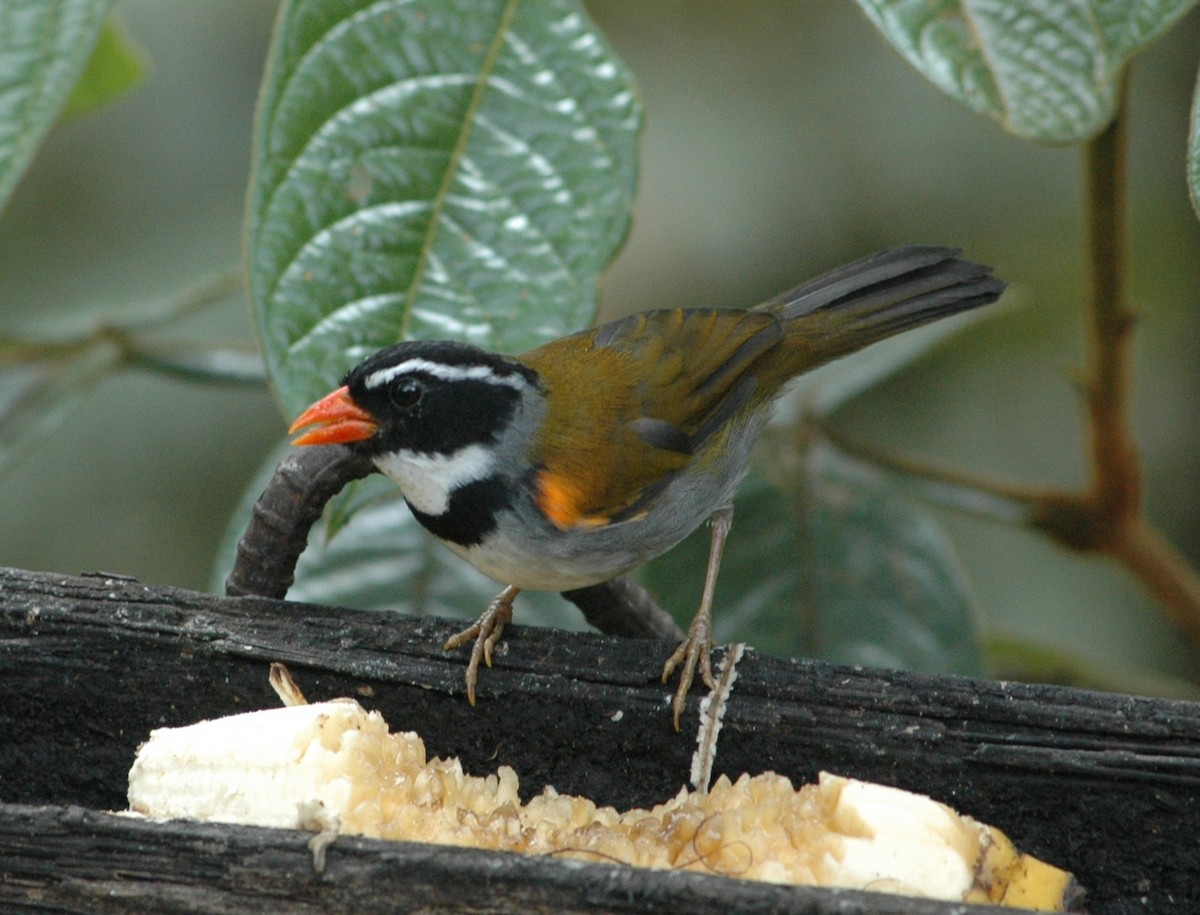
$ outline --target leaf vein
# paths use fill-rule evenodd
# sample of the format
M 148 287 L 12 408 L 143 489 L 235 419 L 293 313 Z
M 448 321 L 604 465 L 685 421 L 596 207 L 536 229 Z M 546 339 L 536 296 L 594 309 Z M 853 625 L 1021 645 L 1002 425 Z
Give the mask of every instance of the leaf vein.
M 411 315 L 445 206 L 446 200 L 466 151 L 479 110 L 505 41 L 505 36 L 511 28 L 520 0 L 509 0 L 502 14 L 492 41 L 481 64 L 472 95 L 464 114 L 460 131 L 440 186 L 434 197 L 433 210 L 410 285 L 401 317 L 398 338 L 402 340 L 407 336 Z

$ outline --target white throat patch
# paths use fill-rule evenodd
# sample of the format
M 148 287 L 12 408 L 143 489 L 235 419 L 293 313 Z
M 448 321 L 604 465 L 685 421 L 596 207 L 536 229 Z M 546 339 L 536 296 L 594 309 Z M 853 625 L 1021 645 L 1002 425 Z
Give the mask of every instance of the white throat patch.
M 449 454 L 434 454 L 402 450 L 378 456 L 375 460 L 376 467 L 397 484 L 410 504 L 417 510 L 427 515 L 438 516 L 447 511 L 451 493 L 460 486 L 490 476 L 494 466 L 494 456 L 492 450 L 480 444 L 471 444 Z

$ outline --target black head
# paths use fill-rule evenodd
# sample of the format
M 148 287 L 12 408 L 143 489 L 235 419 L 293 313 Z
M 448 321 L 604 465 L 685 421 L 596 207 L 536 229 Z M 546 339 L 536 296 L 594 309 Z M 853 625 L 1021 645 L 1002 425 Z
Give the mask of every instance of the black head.
M 507 426 L 524 392 L 537 389 L 539 379 L 533 370 L 515 360 L 463 343 L 444 341 L 410 341 L 390 346 L 371 356 L 348 373 L 343 381 L 353 402 L 373 417 L 379 427 L 374 435 L 360 444 L 373 454 L 402 450 L 424 454 L 451 454 L 469 445 L 494 443 Z

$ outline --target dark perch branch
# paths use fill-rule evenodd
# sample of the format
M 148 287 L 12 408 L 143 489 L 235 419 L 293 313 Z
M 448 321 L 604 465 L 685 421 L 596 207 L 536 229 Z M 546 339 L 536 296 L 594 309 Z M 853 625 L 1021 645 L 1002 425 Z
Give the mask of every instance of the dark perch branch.
M 625 576 L 598 585 L 562 592 L 562 596 L 577 606 L 589 623 L 601 633 L 629 638 L 676 640 L 682 639 L 684 634 L 669 614 L 655 603 L 645 588 Z
M 693 741 L 674 732 L 665 713 L 668 697 L 657 677 L 661 646 L 635 640 L 516 626 L 501 643 L 504 659 L 481 684 L 478 709 L 463 699 L 461 658 L 438 649 L 456 623 L 253 598 L 220 598 L 122 580 L 0 570 L 0 796 L 8 804 L 55 805 L 31 823 L 28 809 L 0 807 L 0 912 L 36 898 L 50 910 L 166 911 L 177 869 L 195 868 L 214 905 L 196 911 L 319 910 L 326 900 L 365 895 L 388 853 L 375 843 L 339 840 L 330 851 L 331 876 L 313 878 L 300 834 L 279 837 L 299 847 L 286 862 L 267 854 L 275 839 L 234 827 L 115 825 L 71 806 L 103 810 L 123 807 L 126 774 L 136 748 L 152 728 L 278 704 L 266 681 L 269 661 L 284 660 L 311 701 L 349 695 L 382 712 L 393 728 L 417 730 L 431 755 L 458 756 L 475 775 L 513 765 L 528 797 L 546 785 L 620 808 L 653 805 L 674 794 L 687 779 Z M 1074 871 L 1088 891 L 1092 914 L 1200 911 L 1200 857 L 1195 854 L 1195 823 L 1200 822 L 1200 704 L 787 660 L 747 652 L 729 702 L 714 775 L 775 770 L 802 784 L 823 769 L 926 793 L 1004 830 L 1028 852 Z M 953 913 L 962 909 L 886 900 L 873 909 L 846 903 L 847 897 L 771 888 L 774 911 Z M 575 910 L 650 911 L 615 903 L 613 870 L 582 872 L 574 863 L 542 861 L 558 881 L 575 880 Z M 724 881 L 709 881 L 714 908 L 672 901 L 679 874 L 650 875 L 660 910 L 743 912 L 752 908 Z M 480 908 L 498 912 L 530 911 L 528 892 L 510 887 L 530 865 L 498 862 Z M 433 905 L 448 889 L 417 880 L 394 899 L 396 910 Z M 466 852 L 470 863 L 431 882 L 477 884 L 480 861 Z M 242 872 L 265 893 L 221 910 L 228 898 L 243 899 Z M 59 860 L 70 874 L 96 867 L 83 884 L 55 875 Z M 695 730 L 698 695 L 689 702 L 684 732 Z
M 327 502 L 351 482 L 376 471 L 368 458 L 342 445 L 295 448 L 278 466 L 267 486 L 253 507 L 251 520 L 238 543 L 234 566 L 226 580 L 226 593 L 231 596 L 257 596 L 283 599 L 293 583 L 296 564 L 306 545 L 310 529 L 320 517 Z
M 253 509 L 251 520 L 238 544 L 234 566 L 226 580 L 226 593 L 232 596 L 256 596 L 284 599 L 293 582 L 296 564 L 307 543 L 309 531 L 322 514 L 325 504 L 347 484 L 375 472 L 373 464 L 358 452 L 342 445 L 297 448 L 280 463 Z M 645 589 L 625 577 L 588 587 L 563 592 L 563 596 L 581 609 L 587 621 L 603 633 L 641 639 L 680 639 L 683 635 L 671 616 L 656 604 Z

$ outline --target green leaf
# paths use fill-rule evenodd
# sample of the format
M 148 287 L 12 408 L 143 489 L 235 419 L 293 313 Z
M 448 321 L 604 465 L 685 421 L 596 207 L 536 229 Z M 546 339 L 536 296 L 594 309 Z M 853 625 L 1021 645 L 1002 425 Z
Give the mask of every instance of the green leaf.
M 143 54 L 137 49 L 121 26 L 117 17 L 113 15 L 105 22 L 91 55 L 62 112 L 63 117 L 76 116 L 99 108 L 128 91 L 142 79 L 145 67 Z
M 58 115 L 87 61 L 114 0 L 26 0 L 0 3 L 0 206 L 4 203 L 27 166 L 40 142 Z
M 296 0 L 285 7 L 275 36 L 259 112 L 249 212 L 249 267 L 251 294 L 269 376 L 290 416 L 328 390 L 345 370 L 378 348 L 411 337 L 455 338 L 509 352 L 523 350 L 586 324 L 595 311 L 597 277 L 626 235 L 635 183 L 640 109 L 629 73 L 574 0 L 342 0 Z
M 980 674 L 982 665 L 975 637 L 971 601 L 956 558 L 937 524 L 883 475 L 853 463 L 826 446 L 812 447 L 785 493 L 756 474 L 747 479 L 736 502 L 734 522 L 722 564 L 714 619 L 718 641 L 745 641 L 765 652 L 782 655 L 809 655 L 840 662 L 930 671 Z M 684 626 L 699 603 L 707 557 L 709 532 L 701 529 L 679 547 L 648 565 L 644 580 Z
M 1122 73 L 1131 56 L 1172 25 L 1195 4 L 1196 0 L 858 0 L 860 6 L 901 55 L 939 88 L 974 111 L 991 117 L 1017 136 L 1047 143 L 1070 143 L 1088 139 L 1105 127 L 1116 111 Z

